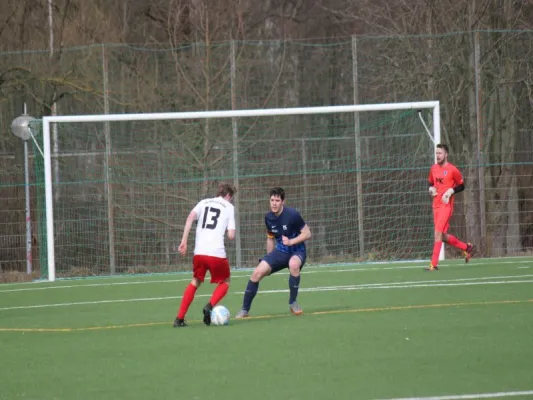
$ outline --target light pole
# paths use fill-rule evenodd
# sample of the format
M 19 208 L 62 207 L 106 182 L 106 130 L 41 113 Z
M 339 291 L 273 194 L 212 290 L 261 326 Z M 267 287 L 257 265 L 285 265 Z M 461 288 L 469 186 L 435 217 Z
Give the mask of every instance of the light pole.
M 26 234 L 26 258 L 27 274 L 32 274 L 32 229 L 31 224 L 30 201 L 29 176 L 29 168 L 28 141 L 31 137 L 30 126 L 30 122 L 35 119 L 25 113 L 12 121 L 11 129 L 13 134 L 23 140 L 24 148 L 24 163 L 25 185 L 25 202 Z

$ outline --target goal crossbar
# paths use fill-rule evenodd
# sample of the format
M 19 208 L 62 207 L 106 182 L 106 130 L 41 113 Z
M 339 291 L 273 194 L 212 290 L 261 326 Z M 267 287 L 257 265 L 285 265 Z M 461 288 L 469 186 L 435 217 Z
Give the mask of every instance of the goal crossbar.
M 51 123 L 103 122 L 126 121 L 172 120 L 189 119 L 228 118 L 291 115 L 349 113 L 372 111 L 381 111 L 433 109 L 433 140 L 435 144 L 440 142 L 440 101 L 423 101 L 421 102 L 413 102 L 370 104 L 330 106 L 287 108 L 255 109 L 212 111 L 180 112 L 146 113 L 85 115 L 57 116 L 46 116 L 42 118 L 43 132 L 44 167 L 46 220 L 48 275 L 48 281 L 56 280 L 53 206 L 52 175 L 50 128 Z

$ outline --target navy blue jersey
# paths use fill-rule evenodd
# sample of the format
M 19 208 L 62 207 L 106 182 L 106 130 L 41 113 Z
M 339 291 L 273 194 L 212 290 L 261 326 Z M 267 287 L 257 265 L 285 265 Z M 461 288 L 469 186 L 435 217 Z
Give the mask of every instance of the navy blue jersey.
M 273 237 L 275 240 L 275 248 L 279 251 L 290 254 L 298 252 L 306 252 L 305 242 L 300 243 L 293 246 L 284 246 L 282 239 L 282 235 L 292 239 L 298 236 L 303 228 L 306 224 L 300 214 L 296 209 L 288 207 L 284 207 L 282 212 L 278 217 L 272 212 L 268 212 L 265 216 L 265 223 L 269 237 Z

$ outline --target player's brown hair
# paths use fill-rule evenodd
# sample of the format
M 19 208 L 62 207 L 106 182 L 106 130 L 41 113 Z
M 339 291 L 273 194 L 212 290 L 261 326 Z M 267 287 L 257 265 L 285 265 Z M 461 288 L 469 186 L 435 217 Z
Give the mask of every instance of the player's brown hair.
M 436 147 L 442 149 L 446 151 L 446 153 L 449 153 L 449 149 L 447 145 L 442 143 L 440 143 L 436 145 Z
M 236 192 L 236 188 L 232 185 L 227 183 L 220 183 L 218 186 L 217 196 L 224 197 L 229 194 L 232 198 Z
M 274 196 L 278 196 L 283 201 L 285 198 L 285 190 L 280 187 L 275 187 L 270 190 L 270 197 Z

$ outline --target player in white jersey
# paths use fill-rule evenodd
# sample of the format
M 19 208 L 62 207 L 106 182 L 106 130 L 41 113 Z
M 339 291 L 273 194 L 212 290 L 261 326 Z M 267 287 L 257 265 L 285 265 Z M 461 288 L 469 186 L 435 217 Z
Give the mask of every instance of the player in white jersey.
M 177 316 L 174 322 L 174 327 L 182 327 L 187 325 L 184 319 L 188 309 L 193 300 L 197 289 L 204 281 L 206 273 L 209 270 L 211 277 L 211 283 L 218 284 L 203 311 L 203 320 L 206 325 L 211 325 L 211 309 L 228 293 L 230 276 L 230 267 L 226 255 L 224 243 L 224 236 L 227 230 L 228 239 L 233 240 L 235 236 L 235 226 L 234 207 L 231 201 L 236 191 L 233 185 L 221 183 L 218 188 L 217 197 L 200 201 L 191 211 L 186 221 L 181 242 L 178 248 L 180 254 L 185 256 L 187 249 L 187 241 L 193 222 L 197 220 L 196 236 L 193 263 L 193 278 L 185 290 Z

